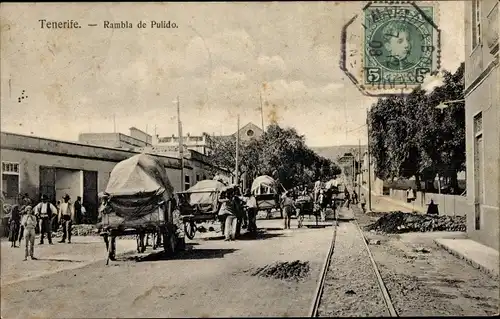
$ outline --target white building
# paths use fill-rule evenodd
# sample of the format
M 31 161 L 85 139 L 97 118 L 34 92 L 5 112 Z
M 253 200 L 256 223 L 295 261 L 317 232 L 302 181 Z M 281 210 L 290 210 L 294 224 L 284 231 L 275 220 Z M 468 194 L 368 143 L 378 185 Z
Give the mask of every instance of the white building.
M 499 70 L 499 32 L 500 26 L 498 1 L 490 0 L 474 0 L 465 2 L 465 85 L 466 139 L 467 197 L 470 208 L 467 214 L 467 235 L 474 240 L 498 250 L 499 246 L 500 156 L 500 102 L 499 85 L 500 81 Z

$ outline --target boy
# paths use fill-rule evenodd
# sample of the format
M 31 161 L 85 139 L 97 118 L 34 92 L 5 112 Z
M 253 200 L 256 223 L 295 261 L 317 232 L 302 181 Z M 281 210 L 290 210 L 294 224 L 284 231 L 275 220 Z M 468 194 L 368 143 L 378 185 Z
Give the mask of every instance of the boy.
M 25 245 L 25 256 L 24 261 L 26 261 L 29 254 L 32 260 L 38 259 L 34 257 L 35 230 L 37 224 L 37 220 L 35 215 L 33 215 L 33 211 L 31 206 L 26 206 L 25 210 L 26 214 L 24 215 L 21 223 L 24 227 L 26 247 Z

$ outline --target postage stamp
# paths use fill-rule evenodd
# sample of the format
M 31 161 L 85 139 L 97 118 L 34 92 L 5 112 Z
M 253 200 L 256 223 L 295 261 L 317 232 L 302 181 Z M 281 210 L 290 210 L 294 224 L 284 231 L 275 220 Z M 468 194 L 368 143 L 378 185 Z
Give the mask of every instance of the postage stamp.
M 439 30 L 434 21 L 434 5 L 418 6 L 411 4 L 386 4 L 380 3 L 364 7 L 364 17 L 363 26 L 364 30 L 363 41 L 364 48 L 363 53 L 363 84 L 369 86 L 412 87 L 423 83 L 426 74 L 431 73 L 439 67 Z

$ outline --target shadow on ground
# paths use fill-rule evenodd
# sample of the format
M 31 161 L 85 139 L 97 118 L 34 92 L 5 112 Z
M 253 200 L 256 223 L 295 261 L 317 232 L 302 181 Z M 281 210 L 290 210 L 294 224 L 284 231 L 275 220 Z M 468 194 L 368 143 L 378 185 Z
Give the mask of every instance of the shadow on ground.
M 238 240 L 263 240 L 283 236 L 283 234 L 279 233 L 270 233 L 263 231 L 259 231 L 256 233 L 250 233 L 248 232 L 240 235 L 237 239 Z M 274 230 L 283 230 L 280 228 L 276 229 Z M 270 230 L 269 228 L 266 230 Z
M 77 263 L 81 263 L 84 261 L 78 260 L 65 259 L 47 258 L 38 258 L 37 261 L 47 261 L 62 262 Z
M 145 256 L 135 256 L 127 257 L 123 259 L 124 261 L 149 262 L 153 261 L 174 260 L 187 260 L 206 259 L 223 258 L 227 254 L 234 253 L 238 249 L 188 249 L 185 251 L 179 252 L 174 256 L 170 256 L 162 251 L 154 252 L 149 254 Z

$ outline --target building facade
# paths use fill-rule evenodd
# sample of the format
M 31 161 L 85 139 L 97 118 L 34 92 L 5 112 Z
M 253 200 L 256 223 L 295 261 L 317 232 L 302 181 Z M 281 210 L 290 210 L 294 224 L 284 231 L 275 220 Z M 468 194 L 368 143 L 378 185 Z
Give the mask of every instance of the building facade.
M 133 149 L 137 147 L 144 147 L 152 145 L 152 136 L 134 127 L 129 129 L 130 134 L 126 135 L 121 133 L 83 133 L 79 134 L 78 142 L 84 144 L 114 148 Z
M 209 144 L 209 138 L 210 138 L 207 134 L 203 134 L 200 136 L 192 136 L 188 134 L 184 136 L 182 141 L 185 148 L 184 150 L 189 149 L 205 155 L 207 155 L 210 149 Z M 179 152 L 179 137 L 174 135 L 167 137 L 157 137 L 154 147 L 155 151 L 166 153 L 172 153 Z
M 499 246 L 500 143 L 499 68 L 499 3 L 495 0 L 474 0 L 465 2 L 465 83 L 466 135 L 467 194 L 468 201 L 470 208 L 467 217 L 467 232 L 469 237 L 474 240 L 498 250 Z
M 183 137 L 183 143 L 186 148 L 197 152 L 206 155 L 210 152 L 210 140 L 212 137 L 205 133 L 200 136 L 195 136 L 188 134 Z M 264 132 L 261 128 L 250 122 L 241 128 L 239 131 L 227 136 L 215 136 L 215 138 L 230 138 L 240 136 L 240 141 L 244 142 L 255 138 L 259 138 Z M 179 137 L 174 135 L 166 137 L 158 137 L 153 142 L 155 151 L 169 153 L 178 152 L 179 148 Z
M 98 193 L 105 190 L 111 171 L 117 163 L 139 153 L 135 151 L 61 141 L 30 136 L 1 132 L 1 168 L 2 182 L 1 187 L 2 193 L 7 203 L 15 203 L 19 195 L 27 193 L 34 201 L 39 201 L 41 194 L 47 194 L 53 203 L 62 198 L 65 194 L 69 194 L 73 201 L 80 195 L 87 210 L 96 216 L 98 204 Z M 186 189 L 193 185 L 198 181 L 212 178 L 214 169 L 205 159 L 203 154 L 187 154 L 184 173 L 185 177 L 181 179 L 181 166 L 179 158 L 154 154 L 164 165 L 168 176 L 176 191 L 181 191 L 183 182 Z

